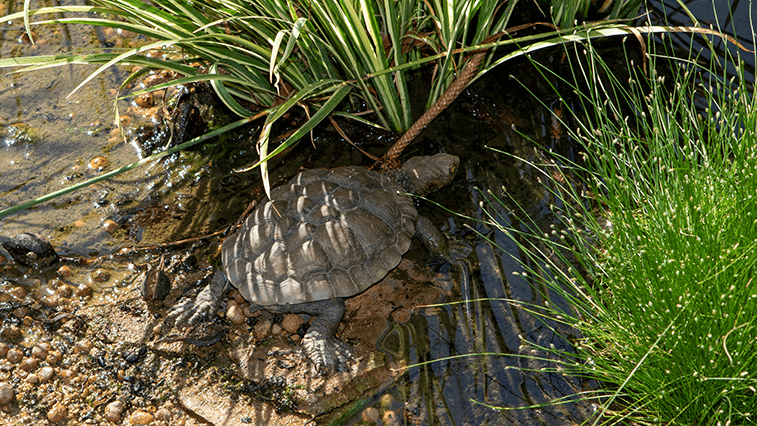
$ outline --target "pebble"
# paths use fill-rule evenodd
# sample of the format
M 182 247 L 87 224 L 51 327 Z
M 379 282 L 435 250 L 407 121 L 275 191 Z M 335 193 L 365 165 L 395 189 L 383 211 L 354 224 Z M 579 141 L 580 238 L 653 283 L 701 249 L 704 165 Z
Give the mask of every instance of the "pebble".
M 14 340 L 21 336 L 22 332 L 21 331 L 18 327 L 12 325 L 7 327 L 5 327 L 1 332 L 0 330 L 0 335 L 3 339 Z
M 47 415 L 47 419 L 52 423 L 57 423 L 64 420 L 68 417 L 68 411 L 66 406 L 60 403 L 56 403 L 50 410 Z
M 271 328 L 271 334 L 276 335 L 281 334 L 281 333 L 283 330 L 283 328 L 278 324 L 273 324 Z
M 378 422 L 379 416 L 379 412 L 376 408 L 372 407 L 368 407 L 363 411 L 362 416 L 362 420 L 367 423 L 371 424 L 375 424 Z
M 107 232 L 111 234 L 113 234 L 117 228 L 118 224 L 112 220 L 106 220 L 103 224 L 103 229 Z
M 16 318 L 21 319 L 26 316 L 30 313 L 30 308 L 26 306 L 23 306 L 18 308 L 13 311 L 13 314 Z
M 226 314 L 226 318 L 233 323 L 237 325 L 240 325 L 245 322 L 246 318 L 243 312 L 242 308 L 235 304 L 229 304 Z
M 110 274 L 105 270 L 100 268 L 92 272 L 90 276 L 92 280 L 93 281 L 103 283 L 103 282 L 107 282 L 110 278 Z
M 114 400 L 108 404 L 105 408 L 104 413 L 104 418 L 108 421 L 114 423 L 119 423 L 121 418 L 124 407 L 123 403 L 119 400 Z
M 35 370 L 38 368 L 39 364 L 37 359 L 32 357 L 26 357 L 21 361 L 20 368 L 25 371 L 30 372 Z
M 66 265 L 62 265 L 64 266 L 59 267 L 57 271 L 58 274 L 63 277 L 68 277 L 72 275 L 73 273 L 72 269 L 68 266 Z
M 5 382 L 0 382 L 0 405 L 4 405 L 9 403 L 14 399 L 15 392 L 13 388 L 9 383 Z
M 85 283 L 83 283 L 78 286 L 76 290 L 76 295 L 80 297 L 90 297 L 93 295 L 93 291 L 92 287 Z
M 305 322 L 303 318 L 296 314 L 289 314 L 284 317 L 281 323 L 281 325 L 287 332 L 291 334 L 296 333 L 301 325 Z
M 393 410 L 388 410 L 386 411 L 385 411 L 382 417 L 382 424 L 386 426 L 399 426 L 400 424 L 398 413 Z
M 138 95 L 134 100 L 137 105 L 143 108 L 149 108 L 153 106 L 153 95 L 150 93 L 143 93 L 145 94 Z
M 50 351 L 46 358 L 47 363 L 51 365 L 56 365 L 61 361 L 62 357 L 61 353 L 57 351 Z
M 65 369 L 61 371 L 60 370 L 59 376 L 62 380 L 64 384 L 69 385 L 71 384 L 74 379 L 76 375 L 77 374 L 73 371 L 69 369 Z
M 39 377 L 34 373 L 27 375 L 26 380 L 27 383 L 34 385 L 38 384 L 40 381 Z
M 46 358 L 49 352 L 49 345 L 46 343 L 40 343 L 40 344 L 33 346 L 31 352 L 32 357 L 36 358 L 41 360 Z
M 85 338 L 77 342 L 75 346 L 75 350 L 78 354 L 85 355 L 89 354 L 93 347 L 93 343 L 88 339 Z
M 49 366 L 44 366 L 46 367 L 43 367 L 36 373 L 41 383 L 45 383 L 47 382 L 53 377 L 55 370 L 54 368 Z
M 73 293 L 73 289 L 68 284 L 62 283 L 55 291 L 55 292 L 58 296 L 68 298 L 69 296 L 70 298 Z
M 8 351 L 8 352 L 6 356 L 6 359 L 10 362 L 14 364 L 20 363 L 24 356 L 23 352 L 19 349 L 17 348 L 13 348 Z
M 147 425 L 153 421 L 153 415 L 144 411 L 138 410 L 131 414 L 129 421 L 133 425 Z
M 0 357 L 5 357 L 8 352 L 9 348 L 8 348 L 7 344 L 0 342 Z
M 98 171 L 103 169 L 108 164 L 108 160 L 104 157 L 100 156 L 96 156 L 90 160 L 89 165 L 90 168 Z
M 155 413 L 155 419 L 165 422 L 170 424 L 170 423 L 172 419 L 172 414 L 170 410 L 164 407 L 159 408 Z
M 254 336 L 258 339 L 262 339 L 266 337 L 270 334 L 272 325 L 271 321 L 267 320 L 262 320 L 257 322 L 253 328 L 253 332 Z

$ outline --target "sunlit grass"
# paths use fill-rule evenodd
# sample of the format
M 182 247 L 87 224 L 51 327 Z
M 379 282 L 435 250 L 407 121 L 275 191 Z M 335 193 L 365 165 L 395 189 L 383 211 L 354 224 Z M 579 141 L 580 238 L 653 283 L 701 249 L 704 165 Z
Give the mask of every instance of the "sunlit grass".
M 576 328 L 584 338 L 575 344 L 579 362 L 568 363 L 569 373 L 598 379 L 601 391 L 583 396 L 602 397 L 594 423 L 617 423 L 630 419 L 645 424 L 716 425 L 753 423 L 757 411 L 757 141 L 757 109 L 753 82 L 746 82 L 739 58 L 727 58 L 736 76 L 727 74 L 724 64 L 693 57 L 684 60 L 671 58 L 668 54 L 651 54 L 648 76 L 643 74 L 638 64 L 628 63 L 631 79 L 620 82 L 591 44 L 576 45 L 575 81 L 562 81 L 574 87 L 585 116 L 571 136 L 580 144 L 585 167 L 567 166 L 566 158 L 542 166 L 552 178 L 547 185 L 560 202 L 552 207 L 562 225 L 541 231 L 533 222 L 530 230 L 506 229 L 519 243 L 530 267 L 525 277 L 535 284 L 546 284 L 571 303 L 572 312 L 561 312 L 550 303 L 548 316 Z M 579 186 L 566 185 L 575 175 L 583 177 Z M 504 222 L 492 216 L 492 225 Z M 501 203 L 492 196 L 490 203 Z

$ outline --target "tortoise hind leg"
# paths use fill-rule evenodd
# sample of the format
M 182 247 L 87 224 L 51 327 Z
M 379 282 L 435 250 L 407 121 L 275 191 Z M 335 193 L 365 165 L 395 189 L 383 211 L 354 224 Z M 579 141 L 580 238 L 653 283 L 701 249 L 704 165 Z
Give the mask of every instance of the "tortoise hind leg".
M 328 371 L 345 369 L 348 361 L 353 358 L 352 352 L 348 346 L 337 339 L 334 335 L 344 314 L 345 308 L 344 300 L 340 297 L 326 300 L 293 305 L 291 311 L 318 315 L 301 341 L 305 355 L 312 361 L 318 373 L 322 374 Z

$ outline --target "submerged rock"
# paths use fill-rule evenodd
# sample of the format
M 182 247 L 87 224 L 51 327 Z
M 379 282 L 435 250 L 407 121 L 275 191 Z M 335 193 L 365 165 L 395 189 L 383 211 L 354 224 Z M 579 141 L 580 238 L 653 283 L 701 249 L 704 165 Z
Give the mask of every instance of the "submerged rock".
M 47 239 L 40 235 L 32 233 L 24 233 L 15 236 L 9 241 L 2 244 L 16 262 L 24 266 L 35 268 L 42 268 L 53 264 L 59 260 L 59 258 L 53 247 Z

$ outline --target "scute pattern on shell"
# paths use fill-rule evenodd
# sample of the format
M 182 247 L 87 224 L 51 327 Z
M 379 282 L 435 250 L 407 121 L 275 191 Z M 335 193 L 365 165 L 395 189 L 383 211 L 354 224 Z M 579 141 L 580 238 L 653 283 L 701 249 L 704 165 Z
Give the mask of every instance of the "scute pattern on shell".
M 228 278 L 246 300 L 261 305 L 278 305 L 304 303 L 338 297 L 348 297 L 361 292 L 380 280 L 401 261 L 402 256 L 410 247 L 417 220 L 417 212 L 410 197 L 401 194 L 405 189 L 387 177 L 361 167 L 341 167 L 330 170 L 320 169 L 304 171 L 289 182 L 270 191 L 272 200 L 265 199 L 247 219 L 237 232 L 227 238 L 222 247 L 223 264 Z

